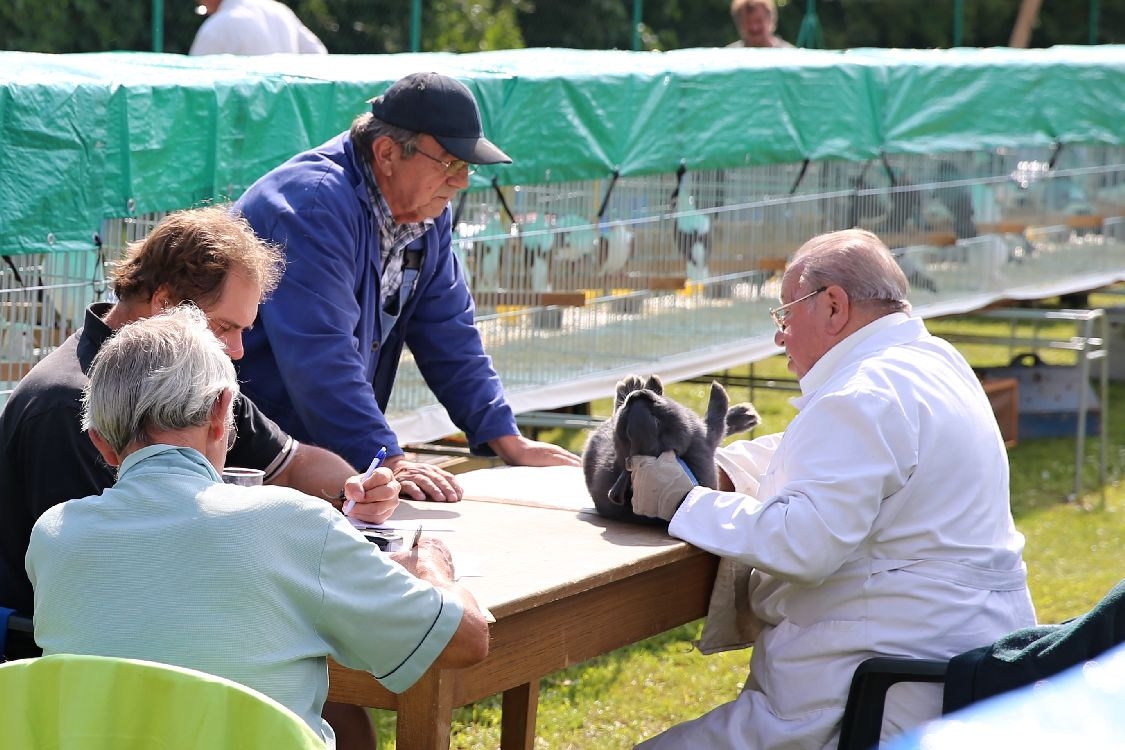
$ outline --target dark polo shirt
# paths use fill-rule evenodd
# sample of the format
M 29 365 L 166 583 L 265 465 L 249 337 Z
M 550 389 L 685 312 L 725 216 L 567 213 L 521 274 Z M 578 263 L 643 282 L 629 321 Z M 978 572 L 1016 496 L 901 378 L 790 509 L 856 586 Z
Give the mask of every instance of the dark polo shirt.
M 115 470 L 106 464 L 81 427 L 81 397 L 94 356 L 114 332 L 101 320 L 111 307 L 111 303 L 96 303 L 86 311 L 84 327 L 32 368 L 16 387 L 0 414 L 0 605 L 30 614 L 34 596 L 23 565 L 32 527 L 42 513 L 57 503 L 98 494 L 115 482 Z M 249 400 L 241 397 L 235 403 L 236 442 L 227 457 L 227 465 L 264 469 L 267 481 L 285 467 L 298 444 Z

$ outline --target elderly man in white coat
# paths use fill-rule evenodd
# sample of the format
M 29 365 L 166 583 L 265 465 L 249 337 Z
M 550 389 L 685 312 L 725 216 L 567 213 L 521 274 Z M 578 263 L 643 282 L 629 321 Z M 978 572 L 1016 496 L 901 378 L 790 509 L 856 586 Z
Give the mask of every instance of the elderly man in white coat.
M 850 679 L 859 662 L 876 655 L 946 658 L 1036 622 L 1021 554 L 1024 542 L 1010 515 L 1007 453 L 987 398 L 965 359 L 947 342 L 929 334 L 921 320 L 908 316 L 907 280 L 883 242 L 867 231 L 848 230 L 815 237 L 798 250 L 782 278 L 781 306 L 771 311 L 791 370 L 800 380 L 799 412 L 783 435 L 735 443 L 719 452 L 720 490 L 697 487 L 672 456 L 631 458 L 636 513 L 670 520 L 669 533 L 753 571 L 748 577 L 751 632 L 754 644 L 746 686 L 736 699 L 639 745 L 646 750 L 677 748 L 835 748 Z M 884 727 L 886 737 L 941 713 L 940 685 L 909 685 L 892 689 Z

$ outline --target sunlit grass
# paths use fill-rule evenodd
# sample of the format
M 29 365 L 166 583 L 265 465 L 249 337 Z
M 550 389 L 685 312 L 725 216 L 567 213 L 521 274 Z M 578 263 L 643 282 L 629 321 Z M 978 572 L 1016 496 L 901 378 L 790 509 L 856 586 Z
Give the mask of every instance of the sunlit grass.
M 627 748 L 677 722 L 692 718 L 736 696 L 746 676 L 749 650 L 702 657 L 691 645 L 702 625 L 696 622 L 547 677 L 541 683 L 536 745 L 539 750 L 616 750 Z M 1081 495 L 1076 502 L 1066 502 L 1073 490 L 1075 446 L 1072 436 L 1022 442 L 1010 450 L 1012 512 L 1027 541 L 1026 554 L 1032 591 L 1041 622 L 1056 622 L 1084 612 L 1125 575 L 1120 553 L 1125 546 L 1125 495 L 1120 482 L 1125 459 L 1125 420 L 1109 418 L 1107 505 L 1100 510 L 1101 495 L 1097 485 L 1098 438 L 1087 438 Z M 451 748 L 462 750 L 493 748 L 499 745 L 500 703 L 498 697 L 456 711 Z M 732 401 L 752 400 L 764 419 L 757 435 L 782 430 L 795 413 L 788 401 L 794 392 L 756 387 L 751 395 L 743 385 L 729 389 Z M 959 319 L 930 322 L 934 332 L 980 332 L 1000 336 L 1008 334 L 1008 324 Z M 710 385 L 706 383 L 684 383 L 668 386 L 671 396 L 701 413 L 705 407 Z M 975 366 L 1004 365 L 1012 354 L 1004 347 L 966 345 L 961 349 Z M 778 380 L 790 378 L 780 357 L 733 370 L 732 375 Z M 539 437 L 580 451 L 586 437 L 579 431 L 552 431 Z M 380 748 L 394 748 L 394 713 L 378 711 Z M 1125 383 L 1111 386 L 1110 404 L 1125 404 Z M 607 414 L 613 405 L 608 398 L 591 405 L 594 414 Z M 1065 352 L 1046 352 L 1043 359 L 1060 364 L 1069 363 Z M 1057 335 L 1070 336 L 1070 327 L 1062 326 Z M 956 478 L 951 478 L 950 492 L 957 492 Z

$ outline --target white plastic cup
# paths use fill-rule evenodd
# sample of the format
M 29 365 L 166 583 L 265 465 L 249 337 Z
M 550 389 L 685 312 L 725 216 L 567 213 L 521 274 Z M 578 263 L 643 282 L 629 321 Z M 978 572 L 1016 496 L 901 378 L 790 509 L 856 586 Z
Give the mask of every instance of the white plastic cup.
M 262 485 L 264 480 L 264 471 L 259 469 L 236 467 L 225 467 L 222 472 L 222 479 L 225 483 L 243 486 L 255 486 Z

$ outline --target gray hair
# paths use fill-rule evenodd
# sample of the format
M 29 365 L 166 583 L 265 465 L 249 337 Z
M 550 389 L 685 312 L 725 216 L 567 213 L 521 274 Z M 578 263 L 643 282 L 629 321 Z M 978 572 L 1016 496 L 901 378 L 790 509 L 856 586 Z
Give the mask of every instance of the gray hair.
M 845 291 L 852 302 L 880 302 L 886 304 L 890 312 L 910 312 L 911 306 L 907 298 L 909 285 L 905 274 L 885 244 L 874 233 L 859 229 L 848 229 L 819 235 L 806 242 L 793 256 L 790 267 L 800 274 L 798 280 L 802 289 L 812 290 L 831 285 L 838 285 Z
M 416 153 L 420 134 L 416 132 L 393 126 L 375 117 L 372 113 L 368 112 L 357 116 L 351 126 L 349 134 L 357 153 L 362 154 L 365 159 L 369 161 L 372 157 L 372 146 L 377 138 L 385 135 L 401 146 L 404 159 L 411 157 Z
M 154 432 L 184 429 L 206 424 L 224 391 L 232 391 L 232 405 L 239 389 L 234 367 L 222 344 L 209 329 L 205 315 L 193 305 L 182 304 L 162 314 L 131 323 L 121 328 L 114 337 L 104 344 L 93 361 L 89 382 L 84 390 L 82 424 L 84 430 L 95 429 L 118 454 L 123 453 L 129 444 L 149 445 Z M 226 417 L 229 426 L 233 418 L 229 411 Z

